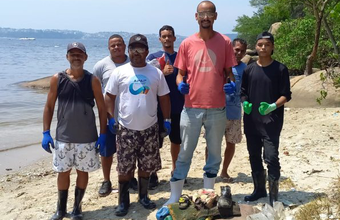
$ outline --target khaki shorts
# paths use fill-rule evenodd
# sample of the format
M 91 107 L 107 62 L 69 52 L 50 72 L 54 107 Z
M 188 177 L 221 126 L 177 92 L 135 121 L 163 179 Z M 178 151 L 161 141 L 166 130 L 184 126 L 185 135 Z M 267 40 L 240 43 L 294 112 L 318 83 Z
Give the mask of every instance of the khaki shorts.
M 64 172 L 68 171 L 74 167 L 78 170 L 85 172 L 91 172 L 96 170 L 100 168 L 99 155 L 95 148 L 95 142 L 89 143 L 66 143 L 58 141 L 55 141 L 55 148 L 53 151 L 53 169 L 57 172 Z
M 151 173 L 157 171 L 161 169 L 161 162 L 159 150 L 158 124 L 157 123 L 150 127 L 142 131 L 132 130 L 124 127 L 120 125 L 117 134 L 117 170 L 120 175 L 125 175 L 130 173 L 134 171 L 136 167 L 136 161 L 138 161 L 138 168 L 142 171 Z
M 242 138 L 241 123 L 241 119 L 235 120 L 228 120 L 227 118 L 226 127 L 225 135 L 226 137 L 226 141 L 230 143 L 236 144 L 241 142 Z

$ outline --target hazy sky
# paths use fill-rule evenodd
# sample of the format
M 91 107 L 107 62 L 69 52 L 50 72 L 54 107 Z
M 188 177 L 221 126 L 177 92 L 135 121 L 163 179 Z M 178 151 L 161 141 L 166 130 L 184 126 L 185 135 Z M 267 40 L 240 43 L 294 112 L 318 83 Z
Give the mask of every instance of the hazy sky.
M 121 31 L 147 34 L 154 33 L 158 33 L 159 28 L 165 24 L 172 25 L 175 29 L 176 34 L 187 36 L 192 34 L 198 31 L 198 25 L 194 16 L 198 4 L 201 0 L 170 0 L 166 1 L 162 0 L 0 0 L 0 27 L 19 28 L 76 30 L 93 33 L 103 31 Z M 214 2 L 217 8 L 218 17 L 214 25 L 214 29 L 222 33 L 231 33 L 236 24 L 236 20 L 238 16 L 247 15 L 251 16 L 255 10 L 249 4 L 249 0 L 215 0 Z

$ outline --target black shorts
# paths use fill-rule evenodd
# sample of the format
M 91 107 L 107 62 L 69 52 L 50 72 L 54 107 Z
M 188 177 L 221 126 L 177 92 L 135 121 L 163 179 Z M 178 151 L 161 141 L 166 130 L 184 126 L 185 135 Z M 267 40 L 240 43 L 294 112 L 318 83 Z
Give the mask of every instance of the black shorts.
M 171 114 L 171 131 L 169 136 L 171 143 L 177 144 L 181 144 L 180 131 L 180 115 L 182 114 L 178 113 L 180 114 Z M 162 147 L 163 143 L 162 133 L 165 132 L 164 126 L 163 122 L 164 123 L 162 112 L 158 111 L 158 116 L 159 134 L 159 144 L 160 148 Z

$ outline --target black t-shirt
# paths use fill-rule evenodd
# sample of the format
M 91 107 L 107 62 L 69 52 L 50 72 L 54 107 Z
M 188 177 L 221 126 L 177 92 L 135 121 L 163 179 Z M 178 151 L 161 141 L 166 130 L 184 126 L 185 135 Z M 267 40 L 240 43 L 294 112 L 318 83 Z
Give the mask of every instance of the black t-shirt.
M 269 66 L 263 67 L 260 66 L 255 62 L 247 66 L 243 74 L 241 90 L 241 97 L 242 101 L 247 101 L 253 104 L 251 113 L 248 115 L 244 113 L 244 131 L 246 135 L 260 135 L 264 137 L 279 137 L 283 124 L 284 107 L 282 106 L 267 115 L 263 116 L 260 114 L 258 109 L 261 102 L 266 102 L 270 104 L 276 102 L 281 96 L 285 96 L 288 102 L 291 98 L 289 73 L 286 66 L 279 62 L 274 60 Z

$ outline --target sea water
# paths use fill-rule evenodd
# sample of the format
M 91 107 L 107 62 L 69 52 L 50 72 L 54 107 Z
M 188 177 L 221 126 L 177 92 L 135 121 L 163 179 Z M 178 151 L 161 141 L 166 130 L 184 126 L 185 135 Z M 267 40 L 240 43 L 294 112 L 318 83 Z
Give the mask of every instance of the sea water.
M 42 125 L 43 111 L 47 96 L 47 91 L 21 87 L 20 83 L 50 76 L 69 67 L 69 63 L 66 59 L 66 48 L 68 43 L 76 41 L 82 42 L 86 47 L 88 55 L 88 59 L 83 67 L 91 72 L 95 63 L 109 54 L 107 47 L 107 39 L 89 39 L 85 40 L 61 39 L 37 39 L 33 40 L 5 39 L 0 39 L 0 152 L 15 148 L 20 148 L 40 144 L 42 139 Z M 56 113 L 51 126 L 51 133 L 53 137 L 55 133 Z M 161 48 L 161 44 L 149 48 L 150 53 L 155 52 Z

